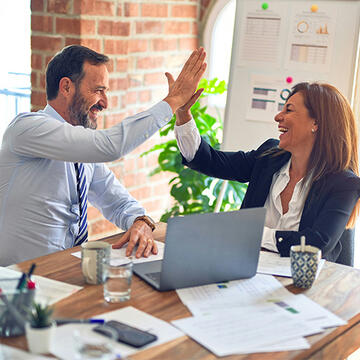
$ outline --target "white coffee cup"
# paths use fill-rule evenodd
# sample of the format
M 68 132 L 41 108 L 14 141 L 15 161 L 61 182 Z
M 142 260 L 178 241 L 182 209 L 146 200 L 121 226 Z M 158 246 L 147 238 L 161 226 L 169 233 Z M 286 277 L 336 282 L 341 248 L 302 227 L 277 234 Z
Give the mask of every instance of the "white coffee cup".
M 92 242 L 86 242 L 81 245 L 81 266 L 83 275 L 85 279 L 86 283 L 93 284 L 102 284 L 104 281 L 104 264 L 110 257 L 111 249 L 111 245 L 105 242 L 99 241 Z

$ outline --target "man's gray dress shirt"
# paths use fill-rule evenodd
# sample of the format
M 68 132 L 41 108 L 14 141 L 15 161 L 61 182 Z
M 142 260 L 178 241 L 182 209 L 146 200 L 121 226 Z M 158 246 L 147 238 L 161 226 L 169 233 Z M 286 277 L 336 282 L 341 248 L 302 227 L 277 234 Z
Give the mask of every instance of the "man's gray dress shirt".
M 130 152 L 168 122 L 172 116 L 171 108 L 167 103 L 162 101 L 148 110 L 128 118 L 106 130 L 92 130 L 70 125 L 48 104 L 43 111 L 32 113 L 24 113 L 17 116 L 9 125 L 4 135 L 0 153 L 0 267 L 71 247 L 79 231 L 79 207 L 74 162 L 84 162 L 88 189 L 88 198 L 90 203 L 101 211 L 106 218 L 125 231 L 132 225 L 135 218 L 145 213 L 144 209 L 126 190 L 103 162 L 113 161 Z

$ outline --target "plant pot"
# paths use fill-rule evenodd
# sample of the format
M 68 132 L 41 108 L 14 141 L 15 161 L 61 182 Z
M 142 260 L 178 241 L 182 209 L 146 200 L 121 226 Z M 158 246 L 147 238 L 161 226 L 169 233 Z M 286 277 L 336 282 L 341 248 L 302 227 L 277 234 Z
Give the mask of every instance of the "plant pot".
M 49 327 L 43 328 L 35 328 L 31 327 L 30 323 L 26 323 L 25 327 L 26 333 L 26 337 L 28 345 L 28 348 L 31 353 L 40 354 L 44 354 L 49 353 L 51 348 L 51 344 L 55 334 L 55 330 L 56 324 L 54 321 Z

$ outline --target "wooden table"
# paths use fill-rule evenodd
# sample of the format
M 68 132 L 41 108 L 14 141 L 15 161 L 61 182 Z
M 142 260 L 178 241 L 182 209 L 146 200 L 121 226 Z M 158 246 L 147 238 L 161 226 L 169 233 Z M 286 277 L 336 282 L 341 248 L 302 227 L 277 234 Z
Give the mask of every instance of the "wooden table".
M 80 249 L 74 248 L 40 257 L 10 267 L 26 271 L 32 262 L 36 262 L 37 266 L 35 274 L 72 284 L 83 286 L 82 290 L 56 304 L 54 317 L 86 318 L 130 305 L 168 322 L 192 315 L 179 299 L 175 291 L 163 292 L 156 291 L 136 276 L 133 279 L 131 300 L 120 304 L 108 304 L 103 299 L 102 285 L 85 285 L 80 266 L 80 260 L 70 254 Z M 307 338 L 312 347 L 306 350 L 230 356 L 226 359 L 256 359 L 260 360 L 293 359 L 344 359 L 360 347 L 360 271 L 346 266 L 326 262 L 318 278 L 311 289 L 302 292 L 307 296 L 349 322 L 348 324 Z M 131 356 L 131 359 L 142 360 L 163 359 L 170 360 L 188 360 L 192 359 L 203 360 L 217 359 L 214 355 L 194 341 L 185 336 L 170 342 L 141 352 Z M 24 336 L 13 338 L 0 338 L 0 342 L 23 349 L 27 349 L 26 341 Z M 291 279 L 283 278 L 278 278 L 289 290 L 295 293 L 300 292 L 291 285 Z M 161 225 L 155 234 L 155 238 L 164 241 L 165 225 Z M 119 239 L 121 234 L 104 239 L 109 243 L 113 243 Z

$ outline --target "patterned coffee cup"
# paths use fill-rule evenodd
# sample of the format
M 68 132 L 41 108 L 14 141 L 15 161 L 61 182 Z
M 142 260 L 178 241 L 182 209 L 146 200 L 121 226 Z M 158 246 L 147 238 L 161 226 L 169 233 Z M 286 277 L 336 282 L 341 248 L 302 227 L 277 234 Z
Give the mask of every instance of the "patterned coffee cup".
M 315 279 L 318 267 L 321 257 L 321 250 L 316 247 L 308 245 L 304 246 L 303 252 L 300 245 L 295 245 L 290 248 L 290 254 L 291 272 L 294 284 L 297 287 L 306 289 L 311 287 Z

